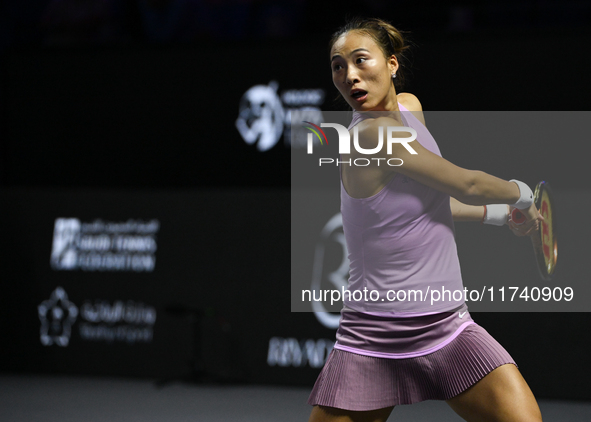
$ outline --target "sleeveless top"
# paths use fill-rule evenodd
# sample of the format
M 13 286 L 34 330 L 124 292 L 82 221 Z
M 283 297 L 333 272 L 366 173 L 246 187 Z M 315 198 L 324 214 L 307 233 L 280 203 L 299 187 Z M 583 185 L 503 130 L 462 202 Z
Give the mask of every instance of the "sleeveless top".
M 454 235 L 454 227 L 449 202 L 449 196 L 398 173 L 379 193 L 368 198 L 356 199 L 348 195 L 341 180 L 341 210 L 350 263 L 350 276 L 348 290 L 352 295 L 349 299 L 346 294 L 336 337 L 335 349 L 367 356 L 390 359 L 409 359 L 427 355 L 441 349 L 455 339 L 467 326 L 475 324 L 463 299 L 463 288 Z M 417 141 L 428 150 L 441 156 L 435 141 L 424 125 L 399 103 L 404 125 L 417 130 Z M 387 300 L 388 291 L 415 292 L 415 300 Z M 363 120 L 363 116 L 355 112 L 349 130 Z M 365 288 L 367 300 L 355 300 L 355 292 L 362 292 Z M 434 290 L 446 297 L 430 304 Z M 371 300 L 370 290 L 375 290 L 379 295 L 379 300 Z M 454 299 L 453 292 L 462 292 L 462 296 Z
M 341 179 L 341 211 L 350 267 L 348 288 L 344 298 L 345 307 L 361 312 L 373 312 L 393 316 L 416 316 L 459 309 L 464 303 L 464 295 L 449 196 L 398 173 L 388 183 L 379 193 L 367 198 L 352 198 L 346 191 Z M 399 104 L 404 125 L 417 131 L 417 139 L 408 145 L 418 142 L 429 151 L 441 156 L 438 146 L 427 128 L 409 111 Z M 361 114 L 354 112 L 349 130 L 365 118 Z

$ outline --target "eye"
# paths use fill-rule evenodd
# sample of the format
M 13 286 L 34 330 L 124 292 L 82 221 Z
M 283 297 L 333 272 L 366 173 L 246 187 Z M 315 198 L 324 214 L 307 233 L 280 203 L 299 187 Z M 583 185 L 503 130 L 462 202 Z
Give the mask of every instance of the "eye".
M 337 71 L 341 69 L 343 67 L 339 64 L 334 64 L 333 67 L 333 71 Z
M 362 62 L 366 61 L 366 58 L 362 57 L 360 57 L 356 59 L 356 63 L 359 64 L 364 63 Z

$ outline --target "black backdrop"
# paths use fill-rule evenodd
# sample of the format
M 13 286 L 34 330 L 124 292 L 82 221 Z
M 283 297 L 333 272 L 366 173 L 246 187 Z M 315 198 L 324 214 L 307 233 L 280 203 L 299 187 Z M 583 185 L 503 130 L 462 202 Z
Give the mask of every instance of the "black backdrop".
M 193 338 L 189 317 L 170 311 L 170 305 L 203 310 L 204 358 L 210 371 L 247 381 L 311 385 L 319 369 L 303 363 L 300 367 L 267 364 L 270 337 L 297 339 L 303 345 L 307 339 L 334 339 L 334 332 L 321 326 L 312 315 L 289 313 L 289 151 L 281 142 L 265 154 L 242 141 L 234 125 L 241 96 L 250 86 L 277 81 L 280 91 L 291 89 L 326 89 L 325 110 L 334 109 L 325 43 L 304 39 L 279 43 L 239 43 L 171 48 L 112 48 L 8 51 L 2 60 L 2 234 L 3 287 L 0 321 L 6 339 L 0 352 L 3 371 L 177 377 L 187 373 Z M 454 35 L 417 38 L 409 90 L 419 97 L 427 110 L 585 110 L 589 83 L 583 79 L 590 60 L 581 54 L 591 35 L 579 33 L 501 34 L 464 36 Z M 589 374 L 581 331 L 590 320 L 589 314 L 493 314 L 474 315 L 512 354 L 538 397 L 591 399 L 585 384 Z M 58 272 L 48 266 L 54 220 L 74 216 L 87 223 L 99 218 L 109 221 L 157 218 L 162 224 L 157 238 L 156 267 L 153 273 Z M 36 307 L 61 285 L 78 308 L 84 300 L 132 300 L 154 306 L 158 314 L 151 343 L 82 342 L 74 326 L 69 347 L 41 346 Z M 585 189 L 585 154 L 575 154 L 553 174 L 553 187 L 560 189 Z M 452 162 L 470 162 L 475 169 L 489 164 L 483 151 L 441 146 Z M 543 146 L 531 152 L 535 161 L 547 159 L 551 146 Z M 497 150 L 510 150 L 514 145 L 499 143 Z M 585 140 L 572 140 L 573 147 L 582 148 Z
M 208 186 L 289 186 L 288 149 L 276 147 L 263 154 L 241 141 L 235 126 L 241 96 L 252 86 L 277 81 L 279 93 L 287 90 L 322 89 L 327 93 L 321 109 L 328 110 L 342 109 L 331 82 L 326 47 L 315 39 L 280 43 L 258 42 L 223 44 L 209 42 L 203 46 L 168 48 L 114 48 L 39 50 L 17 50 L 6 53 L 2 64 L 3 133 L 1 182 L 6 186 L 111 187 L 157 188 Z M 416 40 L 407 90 L 419 96 L 425 110 L 442 111 L 480 110 L 535 111 L 574 111 L 587 109 L 588 83 L 583 76 L 590 60 L 580 50 L 591 38 L 586 33 L 500 33 L 468 37 L 456 35 Z M 585 154 L 570 154 L 568 165 L 552 176 L 554 187 L 585 188 L 586 184 L 576 171 L 585 166 Z M 475 169 L 487 164 L 487 154 L 471 154 L 464 142 L 443 145 L 452 161 L 469 161 Z M 551 161 L 554 145 L 543 145 L 529 151 L 531 162 Z M 509 138 L 499 140 L 498 151 L 515 151 L 516 145 Z M 581 140 L 574 139 L 568 142 L 576 147 Z

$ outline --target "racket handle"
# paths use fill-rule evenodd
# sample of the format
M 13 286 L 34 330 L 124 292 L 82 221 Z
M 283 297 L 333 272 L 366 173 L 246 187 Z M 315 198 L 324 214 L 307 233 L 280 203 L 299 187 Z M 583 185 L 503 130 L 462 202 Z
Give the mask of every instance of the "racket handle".
M 518 209 L 516 208 L 512 210 L 511 216 L 511 220 L 515 223 L 513 224 L 519 225 L 524 224 L 526 220 L 526 216 Z

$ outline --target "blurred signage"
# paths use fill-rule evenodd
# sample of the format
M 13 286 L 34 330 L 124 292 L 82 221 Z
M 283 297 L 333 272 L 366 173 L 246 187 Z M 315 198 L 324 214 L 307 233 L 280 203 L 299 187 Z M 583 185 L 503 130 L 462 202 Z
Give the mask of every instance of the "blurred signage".
M 325 93 L 324 89 L 292 89 L 278 93 L 278 85 L 277 81 L 272 81 L 267 85 L 256 85 L 248 89 L 241 98 L 239 106 L 239 115 L 235 123 L 238 130 L 244 141 L 249 145 L 256 144 L 258 151 L 267 151 L 274 147 L 280 140 L 282 136 L 287 147 L 291 147 L 291 120 L 300 121 L 304 120 L 319 124 L 322 120 L 322 112 L 319 107 L 324 103 Z
M 319 340 L 309 339 L 298 340 L 295 338 L 290 338 L 272 337 L 269 342 L 267 361 L 269 366 L 291 367 L 300 367 L 309 366 L 313 368 L 320 368 L 324 366 L 325 362 L 334 346 L 334 341 L 326 339 L 317 339 Z
M 118 271 L 153 272 L 156 263 L 155 253 L 157 248 L 156 237 L 160 224 L 158 220 L 153 220 L 146 222 L 131 220 L 124 222 L 105 222 L 99 219 L 89 223 L 82 222 L 76 218 L 57 218 L 55 222 L 52 248 L 50 262 L 53 270 Z
M 128 301 L 118 300 L 111 302 L 103 300 L 85 300 L 80 307 L 70 301 L 66 292 L 62 287 L 57 287 L 51 294 L 49 299 L 42 302 L 38 307 L 38 315 L 41 323 L 40 340 L 44 346 L 58 345 L 65 348 L 70 342 L 73 327 L 78 319 L 78 332 L 82 340 L 93 341 L 139 343 L 151 343 L 153 338 L 153 329 L 156 319 L 156 311 L 154 307 L 129 300 Z

